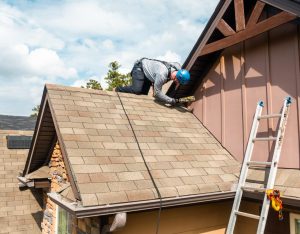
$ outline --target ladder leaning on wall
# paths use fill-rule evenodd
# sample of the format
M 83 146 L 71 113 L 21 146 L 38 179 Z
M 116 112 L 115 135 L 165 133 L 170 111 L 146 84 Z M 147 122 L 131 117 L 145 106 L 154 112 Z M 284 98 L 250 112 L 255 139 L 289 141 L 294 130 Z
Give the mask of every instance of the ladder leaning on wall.
M 269 189 L 273 189 L 275 181 L 281 150 L 285 129 L 287 122 L 288 115 L 289 109 L 291 102 L 291 97 L 287 97 L 284 102 L 281 113 L 277 114 L 265 115 L 261 115 L 264 104 L 261 100 L 257 105 L 256 112 L 254 117 L 252 126 L 246 151 L 242 167 L 238 184 L 232 209 L 230 216 L 229 222 L 227 227 L 226 234 L 233 234 L 237 218 L 237 215 L 259 220 L 257 231 L 257 234 L 263 234 L 266 224 L 270 203 L 265 192 Z M 243 193 L 244 190 L 256 192 L 263 192 L 265 193 L 262 207 L 260 215 L 256 215 L 239 211 L 240 204 L 242 199 Z M 276 141 L 271 162 L 265 162 L 251 161 L 254 144 L 257 141 Z M 265 169 L 270 168 L 266 188 L 259 188 L 249 187 L 245 186 L 246 181 L 249 168 L 252 167 L 264 167 Z M 271 118 L 279 118 L 279 123 L 276 137 L 258 138 L 257 136 L 257 132 L 260 120 L 268 119 Z

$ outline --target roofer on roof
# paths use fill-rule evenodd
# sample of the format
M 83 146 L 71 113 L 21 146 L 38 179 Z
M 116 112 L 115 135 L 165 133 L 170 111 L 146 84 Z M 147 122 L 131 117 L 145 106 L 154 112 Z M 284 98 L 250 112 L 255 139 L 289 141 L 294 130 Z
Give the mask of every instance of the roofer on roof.
M 133 67 L 131 72 L 132 80 L 132 86 L 118 87 L 117 86 L 116 91 L 119 92 L 141 94 L 147 95 L 152 84 L 153 86 L 153 96 L 159 101 L 167 103 L 172 105 L 181 101 L 180 99 L 176 99 L 169 97 L 162 92 L 162 86 L 170 80 L 173 80 L 176 84 L 176 88 L 181 84 L 183 85 L 188 83 L 190 79 L 190 75 L 187 70 L 181 69 L 181 65 L 178 63 L 170 63 L 154 59 L 143 58 L 136 61 Z

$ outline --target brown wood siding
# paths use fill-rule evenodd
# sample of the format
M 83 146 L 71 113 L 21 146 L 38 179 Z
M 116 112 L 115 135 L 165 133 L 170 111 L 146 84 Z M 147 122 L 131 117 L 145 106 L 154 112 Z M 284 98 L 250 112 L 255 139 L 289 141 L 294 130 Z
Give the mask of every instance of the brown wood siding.
M 299 105 L 300 82 L 299 59 L 299 29 L 297 25 L 293 23 L 289 23 L 272 30 L 271 31 L 224 50 L 222 54 L 204 79 L 202 83 L 195 92 L 196 102 L 192 105 L 194 113 L 216 137 L 230 153 L 241 162 L 246 148 L 254 114 L 257 102 L 262 99 L 265 103 L 263 114 L 272 113 L 279 113 L 281 107 L 286 96 L 290 95 L 293 99 L 283 146 L 280 166 L 287 168 L 299 168 L 300 164 L 299 155 L 299 130 L 300 126 Z M 255 144 L 253 156 L 255 160 L 268 160 L 272 145 L 264 142 L 259 142 Z M 259 136 L 267 136 L 273 134 L 277 124 L 277 120 L 263 120 L 260 125 L 259 132 Z
M 264 234 L 283 234 L 290 233 L 290 227 L 289 212 L 287 211 L 283 211 L 283 217 L 284 217 L 282 221 L 279 220 L 278 216 L 278 212 L 277 212 L 272 209 L 270 209 L 268 216 L 268 222 L 267 222 Z
M 278 216 L 278 212 L 276 212 L 271 208 L 270 208 L 265 229 L 264 234 L 286 234 L 290 233 L 289 218 L 289 210 L 285 210 L 285 206 L 283 210 L 283 215 L 284 219 L 281 221 L 279 221 Z M 235 230 L 234 234 L 251 234 L 256 233 L 258 225 L 258 220 L 246 218 L 247 217 L 238 216 Z M 258 215 L 261 210 L 261 208 L 262 204 L 260 203 L 249 201 L 242 201 L 240 210 L 244 212 L 250 213 Z
M 224 54 L 224 63 L 220 63 L 225 67 L 222 70 L 224 78 L 224 93 L 223 97 L 224 101 L 223 113 L 224 119 L 222 129 L 225 132 L 221 134 L 225 137 L 222 142 L 231 149 L 233 155 L 238 155 L 242 154 L 243 142 L 241 144 L 236 144 L 236 142 L 243 138 L 242 118 L 241 85 L 242 84 L 240 52 L 240 46 L 230 48 Z M 234 115 L 234 118 L 230 117 Z
M 163 209 L 161 215 L 159 233 L 170 234 L 196 234 L 200 233 L 205 234 L 224 234 L 229 218 L 232 205 L 232 201 L 227 202 L 222 202 L 209 204 L 195 205 L 186 207 Z M 148 211 L 140 213 L 129 213 L 126 225 L 124 228 L 114 233 L 118 234 L 130 234 L 134 233 L 151 234 L 155 233 L 156 227 L 158 210 L 153 211 Z
M 269 84 L 269 77 L 267 68 L 268 66 L 268 48 L 266 42 L 268 39 L 267 33 L 251 40 L 245 42 L 244 47 L 244 62 L 243 66 L 245 73 L 244 77 L 245 83 L 245 92 L 243 96 L 243 105 L 244 109 L 243 112 L 244 120 L 243 124 L 244 134 L 243 141 L 244 139 L 244 151 L 246 147 L 251 129 L 253 119 L 253 115 L 255 111 L 258 100 L 267 100 L 267 96 Z M 268 144 L 261 142 L 257 142 L 254 148 L 253 155 L 253 159 L 256 160 L 262 159 L 267 160 L 269 152 L 269 148 Z M 259 136 L 262 137 L 267 136 L 268 128 L 268 120 L 264 120 L 266 121 L 261 121 L 259 131 Z M 265 106 L 265 111 L 269 108 L 267 103 Z
M 214 133 L 215 137 L 219 140 L 221 140 L 221 130 L 218 126 L 221 122 L 221 102 L 220 98 L 214 98 L 214 94 L 218 92 L 220 92 L 219 91 L 221 87 L 221 82 L 220 65 L 218 64 L 215 69 L 216 70 L 211 70 L 208 74 L 209 79 L 205 82 L 204 96 L 205 96 L 203 106 L 206 110 L 203 117 L 204 119 L 205 124 L 210 127 L 210 128 Z M 218 122 L 218 125 L 214 124 Z

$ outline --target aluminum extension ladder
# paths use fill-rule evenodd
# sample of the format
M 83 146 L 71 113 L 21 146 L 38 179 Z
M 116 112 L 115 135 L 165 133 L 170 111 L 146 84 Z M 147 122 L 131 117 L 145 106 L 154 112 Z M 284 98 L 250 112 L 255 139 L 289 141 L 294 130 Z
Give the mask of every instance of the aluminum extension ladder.
M 285 100 L 280 114 L 261 115 L 264 104 L 261 100 L 257 105 L 256 112 L 254 117 L 252 126 L 247 147 L 242 167 L 234 201 L 229 221 L 226 232 L 226 234 L 233 234 L 236 222 L 237 216 L 242 216 L 250 218 L 259 220 L 258 228 L 256 234 L 263 234 L 266 224 L 270 203 L 265 192 L 267 189 L 273 189 L 275 181 L 281 149 L 283 139 L 288 116 L 289 108 L 292 100 L 291 97 L 287 97 Z M 239 209 L 244 190 L 257 192 L 263 192 L 265 193 L 264 197 L 263 204 L 260 216 L 252 214 L 239 211 Z M 270 169 L 266 188 L 258 188 L 244 186 L 247 178 L 248 170 L 251 167 L 258 167 L 261 166 L 266 168 L 270 167 Z M 267 162 L 251 161 L 254 144 L 257 141 L 276 141 L 273 153 L 273 157 L 271 162 Z M 260 138 L 256 137 L 259 124 L 260 120 L 270 118 L 280 118 L 279 124 L 276 137 Z

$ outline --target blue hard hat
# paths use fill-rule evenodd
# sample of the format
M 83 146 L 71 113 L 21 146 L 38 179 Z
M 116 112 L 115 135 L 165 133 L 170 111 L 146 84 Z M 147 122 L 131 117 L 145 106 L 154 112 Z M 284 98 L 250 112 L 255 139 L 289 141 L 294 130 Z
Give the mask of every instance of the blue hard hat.
M 190 75 L 189 71 L 188 71 L 184 69 L 181 69 L 177 71 L 176 76 L 176 77 L 179 82 L 179 83 L 183 85 L 188 83 L 190 80 Z

